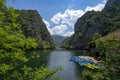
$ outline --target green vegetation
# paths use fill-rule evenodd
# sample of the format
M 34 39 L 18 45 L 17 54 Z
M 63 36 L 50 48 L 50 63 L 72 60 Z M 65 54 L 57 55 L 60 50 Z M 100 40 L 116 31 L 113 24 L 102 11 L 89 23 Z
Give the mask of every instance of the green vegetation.
M 95 34 L 90 38 L 88 39 L 88 43 L 92 43 L 91 42 L 96 40 L 101 37 L 101 35 L 97 33 L 93 33 Z
M 95 72 L 96 71 L 91 71 L 87 70 L 83 71 L 83 80 L 119 80 L 120 78 L 119 74 L 120 70 L 120 65 L 119 67 L 120 61 L 119 63 L 120 59 L 120 38 L 119 33 L 120 35 L 120 30 L 118 31 L 117 31 L 107 36 L 100 38 L 95 41 L 96 45 L 96 49 L 99 54 L 99 57 L 101 60 L 100 59 L 101 69 Z
M 38 48 L 41 49 L 50 49 L 55 48 L 55 45 L 51 36 L 49 32 L 46 27 L 46 26 L 43 21 L 42 18 L 36 10 L 16 10 L 16 11 L 20 16 L 18 20 L 21 25 L 22 30 L 25 36 L 26 37 L 30 37 L 34 38 L 38 45 Z
M 65 39 L 68 40 L 63 42 L 63 44 L 66 46 L 61 46 L 65 48 L 71 46 L 73 46 L 70 48 L 79 49 L 80 49 L 85 46 L 88 45 L 89 41 L 95 33 L 97 33 L 102 36 L 107 35 L 109 33 L 117 30 L 120 29 L 120 4 L 119 6 L 120 1 L 118 0 L 108 0 L 107 4 L 106 5 L 104 10 L 100 12 L 90 11 L 86 12 L 83 16 L 78 19 L 75 25 L 75 34 L 68 39 L 70 40 Z
M 102 74 L 98 72 L 90 71 L 87 69 L 88 70 L 83 70 L 82 73 L 82 80 L 105 80 L 107 79 L 103 79 L 103 78 Z
M 100 60 L 99 62 L 101 65 L 99 70 L 83 70 L 82 75 L 82 80 L 120 80 L 119 71 L 120 73 L 120 65 L 119 67 L 120 61 L 120 26 L 120 0 L 108 0 L 108 1 L 106 5 L 104 10 L 100 12 L 90 11 L 88 12 L 80 18 L 78 20 L 75 25 L 75 34 L 69 38 L 65 40 L 62 44 L 64 46 L 62 46 L 63 48 L 72 49 L 80 49 L 87 46 L 92 42 L 93 43 L 92 47 L 96 49 L 96 54 L 99 60 Z M 117 32 L 114 32 L 115 31 Z M 111 33 L 112 32 L 114 33 Z M 106 35 L 108 36 L 105 36 Z
M 70 43 L 70 38 L 66 38 L 61 44 L 60 46 L 61 48 L 70 49 L 73 47 L 71 46 L 67 46 L 70 45 L 69 41 Z
M 58 35 L 52 35 L 52 37 L 55 43 L 56 43 L 56 47 L 58 47 L 59 48 L 61 43 L 68 37 L 66 37 Z
M 38 46 L 35 39 L 34 39 L 29 36 L 24 36 L 22 29 L 21 31 L 21 26 L 17 21 L 18 17 L 20 17 L 13 8 L 6 8 L 5 4 L 6 4 L 5 0 L 0 0 L 0 79 L 3 80 L 46 80 L 46 79 L 51 77 L 57 71 L 61 69 L 62 68 L 56 68 L 52 70 L 50 70 L 46 68 L 42 67 L 38 68 L 33 68 L 29 66 L 29 67 L 23 64 L 28 61 L 29 61 L 29 57 L 28 59 L 25 55 L 25 50 L 33 48 L 37 48 Z M 44 47 L 48 48 L 50 44 L 46 42 L 43 43 L 46 43 L 42 45 L 47 45 Z M 38 55 L 37 57 L 39 57 Z

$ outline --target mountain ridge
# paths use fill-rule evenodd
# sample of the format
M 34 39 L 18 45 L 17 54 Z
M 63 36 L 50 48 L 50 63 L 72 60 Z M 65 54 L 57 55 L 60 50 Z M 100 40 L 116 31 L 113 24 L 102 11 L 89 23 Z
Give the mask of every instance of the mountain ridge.
M 120 4 L 117 3 L 120 2 L 120 0 L 119 1 L 115 0 L 108 0 L 108 1 L 104 9 L 100 12 L 90 11 L 86 12 L 83 16 L 79 18 L 75 24 L 75 30 L 74 28 L 75 33 L 70 37 L 72 38 L 67 39 L 62 43 L 62 47 L 64 48 L 73 49 L 81 49 L 88 45 L 88 43 L 89 39 L 93 37 L 95 33 L 96 34 L 97 33 L 102 36 L 106 35 L 111 32 L 116 31 L 114 30 L 120 29 L 120 13 L 119 15 L 120 9 Z M 112 2 L 114 3 L 111 3 Z
M 58 35 L 52 35 L 52 37 L 55 43 L 56 43 L 56 47 L 58 47 L 59 48 L 61 44 L 67 37 L 62 36 Z
M 55 48 L 55 45 L 49 31 L 48 30 L 45 24 L 42 19 L 42 18 L 38 12 L 36 11 L 38 10 L 16 10 L 16 12 L 20 15 L 19 20 L 18 20 L 22 27 L 22 30 L 25 36 L 27 37 L 31 37 L 35 39 L 38 45 L 38 48 L 41 49 L 46 49 Z

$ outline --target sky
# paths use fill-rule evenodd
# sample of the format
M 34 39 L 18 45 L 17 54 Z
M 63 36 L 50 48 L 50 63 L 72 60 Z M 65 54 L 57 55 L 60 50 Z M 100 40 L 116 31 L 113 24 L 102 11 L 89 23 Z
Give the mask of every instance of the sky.
M 23 9 L 27 10 L 29 9 L 33 10 L 37 10 L 42 17 L 42 19 L 46 25 L 51 35 L 55 35 L 68 36 L 72 36 L 70 35 L 74 34 L 74 24 L 76 23 L 77 19 L 81 17 L 83 15 L 88 11 L 93 11 L 91 10 L 97 11 L 101 11 L 104 7 L 107 1 L 108 0 L 14 0 L 16 1 L 11 0 L 7 0 L 7 6 L 10 7 L 14 7 L 15 9 L 19 9 L 19 10 Z

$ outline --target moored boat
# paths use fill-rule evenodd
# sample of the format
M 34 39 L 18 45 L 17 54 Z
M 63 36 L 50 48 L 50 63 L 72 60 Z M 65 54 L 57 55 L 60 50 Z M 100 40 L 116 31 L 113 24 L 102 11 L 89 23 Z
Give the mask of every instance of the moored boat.
M 78 63 L 80 66 L 84 66 L 91 69 L 99 69 L 99 67 L 97 63 L 97 59 L 96 61 L 93 57 L 85 56 L 73 56 L 70 58 L 70 62 L 71 61 Z

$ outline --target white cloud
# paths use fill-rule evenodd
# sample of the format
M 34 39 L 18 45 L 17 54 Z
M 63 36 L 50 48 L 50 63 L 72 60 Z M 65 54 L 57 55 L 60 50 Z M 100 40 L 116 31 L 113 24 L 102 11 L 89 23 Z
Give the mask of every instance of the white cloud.
M 57 12 L 57 14 L 52 17 L 54 18 L 51 18 L 51 20 L 54 24 L 58 24 L 60 21 L 62 16 L 60 15 L 62 15 L 60 11 L 58 14 Z
M 93 7 L 87 6 L 87 9 L 86 7 L 85 12 L 94 10 L 95 11 L 100 11 L 104 8 L 105 4 L 105 0 L 102 2 L 104 3 L 98 4 L 97 5 Z
M 53 35 L 53 32 L 50 27 L 50 23 L 48 22 L 44 19 L 42 19 L 45 24 L 47 28 L 51 35 L 52 33 Z
M 55 34 L 60 35 L 64 33 L 64 31 L 68 29 L 67 25 L 65 25 L 61 24 L 61 25 L 53 27 L 52 30 L 54 33 Z
M 88 6 L 83 10 L 75 10 L 70 8 L 72 7 L 70 7 L 63 12 L 64 13 L 59 12 L 52 17 L 51 20 L 54 24 L 55 26 L 51 29 L 49 30 L 54 34 L 56 34 L 65 36 L 69 36 L 73 34 L 74 32 L 75 31 L 70 32 L 72 31 L 70 30 L 74 30 L 74 25 L 78 18 L 85 14 L 87 11 L 93 11 L 91 10 L 97 11 L 101 11 L 104 7 L 107 1 L 108 0 L 103 0 L 103 1 L 95 6 L 92 7 Z
M 85 13 L 81 10 L 79 10 L 67 9 L 64 13 L 63 15 L 67 15 L 67 17 L 63 17 L 61 22 L 62 24 L 66 24 L 71 27 L 74 28 L 74 24 L 77 20 L 77 19 L 83 15 Z
M 87 6 L 85 10 L 81 10 L 67 9 L 65 10 L 64 13 L 59 12 L 52 17 L 51 20 L 53 23 L 58 25 L 59 24 L 67 24 L 69 26 L 73 27 L 75 22 L 77 22 L 75 21 L 85 13 L 88 11 L 92 11 L 92 10 L 96 11 L 100 11 L 104 8 L 106 1 L 107 0 L 102 0 L 104 1 L 100 4 L 96 4 L 98 5 L 92 7 L 88 6 Z
M 75 21 L 85 13 L 81 10 L 78 10 L 68 9 L 66 10 L 65 11 L 63 14 L 60 12 L 59 12 L 51 18 L 51 21 L 55 24 L 67 24 L 69 26 L 73 27 L 75 22 L 77 22 Z
M 68 32 L 66 33 L 62 36 L 66 36 L 69 37 L 74 34 L 74 31 L 69 32 L 71 31 Z

